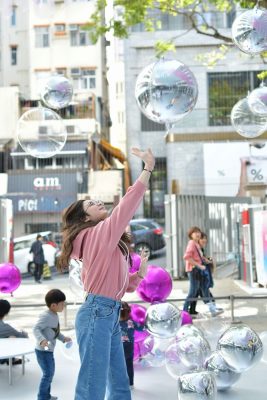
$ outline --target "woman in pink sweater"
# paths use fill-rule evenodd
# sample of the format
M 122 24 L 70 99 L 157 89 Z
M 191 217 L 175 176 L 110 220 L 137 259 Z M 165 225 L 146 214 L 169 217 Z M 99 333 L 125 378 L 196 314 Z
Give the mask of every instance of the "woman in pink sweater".
M 194 301 L 193 299 L 197 298 L 200 290 L 201 289 L 203 301 L 208 306 L 208 310 L 212 317 L 222 313 L 223 311 L 222 309 L 218 309 L 214 300 L 211 296 L 208 286 L 206 282 L 208 278 L 208 273 L 206 270 L 205 262 L 205 258 L 200 247 L 199 242 L 201 235 L 201 230 L 197 227 L 193 227 L 189 229 L 188 235 L 189 241 L 183 258 L 186 262 L 186 271 L 188 275 L 189 281 L 189 291 L 186 299 L 184 305 L 183 310 L 188 312 L 190 306 Z
M 131 395 L 122 344 L 119 322 L 121 303 L 121 299 L 126 291 L 133 292 L 146 274 L 146 265 L 147 259 L 143 256 L 139 272 L 129 274 L 129 254 L 128 247 L 124 241 L 126 227 L 142 200 L 155 164 L 155 159 L 150 149 L 143 151 L 135 148 L 131 152 L 145 163 L 144 169 L 134 184 L 130 187 L 125 195 L 114 209 L 110 217 L 102 201 L 87 200 L 74 202 L 65 212 L 63 218 L 63 238 L 62 253 L 59 264 L 62 269 L 68 265 L 70 258 L 81 259 L 83 263 L 82 274 L 82 279 L 85 290 L 88 294 L 85 302 L 78 311 L 76 319 L 76 332 L 80 355 L 81 363 L 76 389 L 75 400 L 104 400 L 106 394 L 106 400 L 131 400 Z

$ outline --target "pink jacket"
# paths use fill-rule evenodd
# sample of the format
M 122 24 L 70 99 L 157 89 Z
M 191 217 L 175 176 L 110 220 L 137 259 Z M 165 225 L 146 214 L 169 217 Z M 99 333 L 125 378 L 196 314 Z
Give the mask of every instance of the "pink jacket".
M 194 241 L 192 240 L 190 240 L 187 245 L 187 247 L 183 258 L 186 262 L 186 266 L 185 268 L 186 272 L 191 272 L 193 268 L 193 267 L 189 261 L 187 261 L 191 258 L 196 261 L 197 266 L 198 265 L 202 265 L 203 264 L 200 256 L 201 252 L 202 254 L 200 246 Z
M 111 216 L 100 222 L 96 226 L 82 230 L 74 240 L 71 258 L 79 259 L 83 259 L 82 278 L 84 286 L 84 290 L 89 293 L 105 296 L 116 300 L 120 300 L 126 291 L 133 292 L 142 280 L 137 276 L 137 272 L 133 274 L 129 274 L 129 266 L 125 258 L 119 248 L 118 243 L 130 220 L 133 216 L 141 201 L 147 187 L 141 182 L 138 179 L 133 186 L 129 187 L 125 195 L 114 209 Z

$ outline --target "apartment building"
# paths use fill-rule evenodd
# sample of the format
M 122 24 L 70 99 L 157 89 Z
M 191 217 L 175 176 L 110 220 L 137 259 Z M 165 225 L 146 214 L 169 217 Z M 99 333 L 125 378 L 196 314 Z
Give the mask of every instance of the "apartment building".
M 95 0 L 2 0 L 0 4 L 1 27 L 0 32 L 0 104 L 5 111 L 1 118 L 0 140 L 1 160 L 0 178 L 7 190 L 3 195 L 13 199 L 14 217 L 14 230 L 16 235 L 34 232 L 45 229 L 52 230 L 59 226 L 62 209 L 69 203 L 88 194 L 88 178 L 91 160 L 91 138 L 108 140 L 110 121 L 108 106 L 106 72 L 105 39 L 100 39 L 95 45 L 91 42 L 89 34 L 84 27 L 94 9 Z M 64 120 L 68 136 L 66 144 L 60 153 L 51 158 L 42 159 L 34 158 L 24 152 L 18 144 L 16 134 L 16 125 L 19 117 L 30 108 L 42 105 L 40 93 L 45 82 L 53 75 L 63 75 L 69 79 L 73 87 L 73 97 L 71 103 L 63 109 L 57 111 Z M 44 134 L 44 126 L 40 127 Z
M 117 101 L 117 114 L 124 113 L 127 149 L 129 153 L 131 146 L 138 146 L 142 148 L 152 147 L 156 156 L 156 172 L 152 174 L 151 186 L 145 199 L 144 210 L 146 215 L 159 217 L 163 214 L 164 192 L 172 193 L 223 196 L 236 196 L 240 182 L 241 160 L 252 155 L 256 157 L 266 157 L 267 151 L 264 145 L 266 138 L 265 134 L 257 139 L 264 144 L 258 148 L 251 146 L 251 142 L 238 135 L 232 127 L 230 118 L 231 110 L 236 102 L 260 84 L 256 74 L 266 69 L 259 55 L 252 57 L 243 53 L 232 44 L 223 59 L 218 61 L 214 68 L 208 68 L 197 56 L 216 50 L 222 42 L 204 35 L 198 34 L 190 28 L 185 17 L 162 14 L 156 10 L 150 10 L 156 21 L 154 32 L 146 32 L 143 24 L 135 25 L 128 39 L 124 40 L 123 58 L 124 62 L 124 106 L 120 109 Z M 167 130 L 165 126 L 147 119 L 138 108 L 134 96 L 136 79 L 141 70 L 149 64 L 156 61 L 154 45 L 157 40 L 168 40 L 175 37 L 175 52 L 167 54 L 166 57 L 172 57 L 181 61 L 191 69 L 197 79 L 199 90 L 198 100 L 193 112 Z M 225 35 L 231 37 L 231 27 L 237 13 L 206 12 L 205 18 Z M 135 179 L 141 171 L 142 166 L 140 162 L 132 158 L 131 163 L 132 178 Z M 115 87 L 119 85 L 122 76 L 118 76 Z M 267 183 L 267 167 L 264 179 Z

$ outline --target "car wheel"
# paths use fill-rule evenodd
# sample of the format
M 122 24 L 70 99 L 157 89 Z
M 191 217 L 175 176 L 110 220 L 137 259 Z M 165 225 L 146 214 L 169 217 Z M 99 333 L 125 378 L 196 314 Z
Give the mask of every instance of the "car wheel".
M 149 245 L 145 243 L 139 243 L 135 245 L 135 252 L 140 255 L 141 255 L 141 253 L 144 249 L 145 255 L 146 256 L 149 258 L 151 257 L 151 249 Z
M 34 275 L 35 265 L 33 262 L 30 262 L 28 265 L 28 272 L 30 275 Z

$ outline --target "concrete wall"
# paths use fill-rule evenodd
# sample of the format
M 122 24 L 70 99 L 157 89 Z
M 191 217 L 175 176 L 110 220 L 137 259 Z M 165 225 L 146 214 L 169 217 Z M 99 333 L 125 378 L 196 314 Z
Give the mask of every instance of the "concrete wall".
M 13 138 L 14 140 L 16 137 L 16 129 L 17 121 L 19 117 L 19 103 L 18 99 L 19 95 L 18 87 L 0 87 L 0 111 L 1 109 L 0 116 L 0 138 L 9 139 Z

